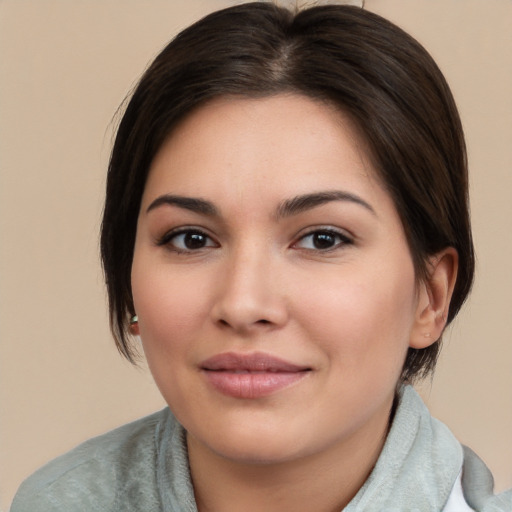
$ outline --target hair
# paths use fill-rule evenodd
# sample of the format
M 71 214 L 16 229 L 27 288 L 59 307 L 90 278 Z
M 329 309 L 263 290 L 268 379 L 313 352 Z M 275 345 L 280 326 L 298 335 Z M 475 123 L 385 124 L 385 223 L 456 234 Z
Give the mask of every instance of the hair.
M 162 144 L 181 120 L 193 110 L 215 98 L 228 96 L 259 98 L 284 93 L 295 93 L 334 105 L 353 120 L 364 138 L 376 172 L 392 197 L 403 224 L 418 279 L 428 278 L 428 258 L 446 247 L 456 248 L 459 258 L 458 272 L 447 320 L 452 321 L 468 295 L 474 275 L 474 256 L 469 216 L 467 162 L 463 131 L 455 103 L 443 75 L 429 54 L 416 40 L 384 18 L 358 7 L 339 5 L 322 5 L 294 12 L 267 2 L 252 2 L 214 12 L 184 30 L 167 45 L 146 70 L 127 105 L 119 125 L 109 164 L 101 239 L 101 253 L 108 295 L 111 329 L 119 351 L 133 363 L 137 357 L 129 333 L 129 318 L 135 314 L 131 288 L 131 268 L 141 199 L 151 163 Z M 440 345 L 438 340 L 425 349 L 409 349 L 401 376 L 402 383 L 426 376 L 435 368 Z

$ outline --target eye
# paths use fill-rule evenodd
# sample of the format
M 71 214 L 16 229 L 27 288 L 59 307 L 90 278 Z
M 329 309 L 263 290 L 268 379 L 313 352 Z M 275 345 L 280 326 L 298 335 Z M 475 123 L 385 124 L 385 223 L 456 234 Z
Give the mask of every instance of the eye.
M 167 246 L 171 249 L 177 252 L 190 252 L 199 250 L 208 247 L 217 247 L 217 244 L 208 235 L 201 231 L 196 229 L 179 229 L 181 230 L 172 231 L 164 235 L 156 244 L 160 246 Z
M 330 229 L 318 229 L 303 236 L 294 244 L 294 248 L 319 251 L 327 251 L 332 250 L 344 245 L 352 244 L 352 240 L 347 236 L 337 231 Z

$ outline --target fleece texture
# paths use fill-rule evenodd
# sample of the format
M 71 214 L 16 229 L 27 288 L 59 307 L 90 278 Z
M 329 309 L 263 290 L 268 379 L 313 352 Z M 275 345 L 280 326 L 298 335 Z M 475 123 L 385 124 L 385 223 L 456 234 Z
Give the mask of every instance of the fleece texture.
M 11 507 L 11 512 L 197 512 L 188 463 L 185 431 L 167 408 L 159 412 L 88 441 L 43 467 L 22 484 Z M 368 479 L 344 511 L 349 512 L 439 512 L 444 510 L 454 489 L 460 489 L 461 474 L 465 506 L 478 512 L 512 512 L 512 490 L 497 496 L 493 494 L 492 476 L 481 460 L 471 451 L 462 447 L 446 426 L 431 417 L 423 402 L 411 386 L 401 389 L 399 402 L 391 428 L 380 456 Z

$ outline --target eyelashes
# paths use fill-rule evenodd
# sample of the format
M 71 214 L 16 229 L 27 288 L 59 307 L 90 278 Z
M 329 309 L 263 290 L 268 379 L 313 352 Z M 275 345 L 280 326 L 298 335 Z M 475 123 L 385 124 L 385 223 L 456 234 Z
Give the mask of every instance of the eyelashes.
M 203 231 L 196 228 L 181 228 L 166 233 L 164 236 L 157 241 L 157 246 L 165 246 L 174 251 L 180 253 L 195 252 L 208 247 L 219 247 L 219 244 L 214 241 L 210 236 Z
M 348 236 L 342 232 L 331 228 L 322 228 L 318 229 L 315 229 L 300 237 L 298 241 L 294 243 L 292 247 L 300 249 L 323 252 L 332 251 L 345 245 L 349 245 L 353 243 L 353 240 Z
M 219 248 L 220 244 L 211 236 L 203 230 L 195 227 L 182 227 L 169 231 L 156 241 L 156 245 L 164 247 L 178 254 L 186 254 L 199 253 L 203 251 L 212 249 Z M 354 239 L 342 231 L 331 227 L 320 227 L 311 229 L 306 233 L 299 236 L 290 246 L 290 248 L 303 251 L 310 253 L 329 253 L 353 244 Z

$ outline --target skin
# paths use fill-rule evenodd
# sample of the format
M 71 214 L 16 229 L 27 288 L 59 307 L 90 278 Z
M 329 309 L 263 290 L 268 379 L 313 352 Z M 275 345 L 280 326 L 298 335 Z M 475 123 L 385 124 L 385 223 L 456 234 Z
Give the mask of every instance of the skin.
M 199 511 L 305 510 L 338 511 L 349 502 L 372 470 L 385 439 L 397 383 L 408 347 L 422 348 L 440 337 L 456 273 L 456 252 L 449 249 L 432 258 L 429 282 L 418 282 L 401 222 L 391 198 L 372 169 L 363 144 L 350 120 L 332 107 L 298 95 L 280 95 L 263 99 L 218 99 L 190 114 L 165 142 L 152 163 L 139 216 L 132 272 L 132 286 L 142 342 L 151 372 L 169 406 L 186 429 L 192 477 Z M 213 387 L 200 368 L 203 360 L 227 351 L 242 354 L 265 353 L 309 369 L 302 379 L 270 395 L 254 398 L 239 398 L 225 395 Z M 309 205 L 300 210 L 282 206 L 299 195 L 335 191 L 345 194 Z M 206 200 L 217 211 L 193 211 L 185 203 L 169 204 L 166 195 Z

